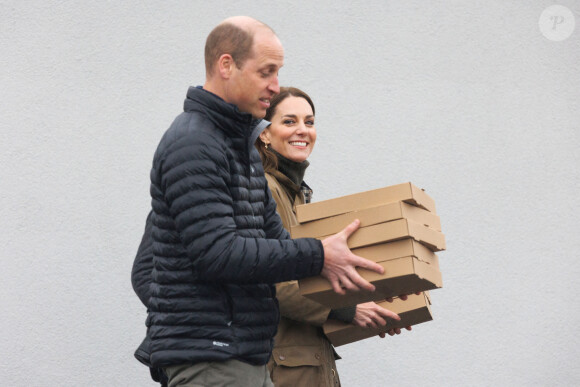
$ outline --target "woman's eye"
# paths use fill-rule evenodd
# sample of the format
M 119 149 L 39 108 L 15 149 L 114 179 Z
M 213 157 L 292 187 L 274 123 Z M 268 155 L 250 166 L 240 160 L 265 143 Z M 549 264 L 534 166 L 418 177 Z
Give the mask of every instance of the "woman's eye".
M 308 120 L 310 121 L 306 121 L 306 125 L 313 126 L 314 126 L 314 121 L 312 120 Z
M 284 120 L 283 124 L 284 123 L 286 125 L 290 125 L 294 123 L 294 121 L 292 120 Z

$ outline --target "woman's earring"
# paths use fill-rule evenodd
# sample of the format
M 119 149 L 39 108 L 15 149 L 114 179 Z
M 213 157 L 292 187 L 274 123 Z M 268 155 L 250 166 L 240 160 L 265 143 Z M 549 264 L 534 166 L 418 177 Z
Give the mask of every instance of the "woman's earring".
M 265 143 L 265 149 L 268 149 L 269 144 L 267 143 Z

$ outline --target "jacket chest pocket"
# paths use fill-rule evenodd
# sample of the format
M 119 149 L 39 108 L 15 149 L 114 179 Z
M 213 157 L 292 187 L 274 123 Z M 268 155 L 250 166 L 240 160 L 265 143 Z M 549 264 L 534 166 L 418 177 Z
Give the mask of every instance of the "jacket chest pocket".
M 322 366 L 322 356 L 323 352 L 321 347 L 315 346 L 297 346 L 291 347 L 274 348 L 272 354 L 272 358 L 278 366 L 294 367 L 305 366 Z

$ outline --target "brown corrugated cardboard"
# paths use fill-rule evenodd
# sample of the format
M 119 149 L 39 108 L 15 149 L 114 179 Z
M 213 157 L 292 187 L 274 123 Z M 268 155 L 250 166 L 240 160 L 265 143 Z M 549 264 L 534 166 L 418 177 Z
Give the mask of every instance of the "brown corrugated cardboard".
M 393 259 L 409 256 L 413 256 L 424 262 L 438 266 L 438 258 L 436 254 L 427 247 L 411 238 L 408 238 L 400 240 L 386 243 L 377 244 L 365 247 L 353 249 L 351 250 L 354 254 L 376 262 L 381 262 Z
M 335 216 L 311 221 L 291 227 L 291 232 L 292 238 L 312 237 L 314 238 L 339 232 L 356 219 L 361 220 L 360 228 L 404 218 L 408 219 L 416 223 L 424 225 L 437 231 L 441 231 L 441 226 L 439 216 L 428 211 L 401 201 L 354 211 Z
M 386 332 L 391 329 L 396 328 L 402 328 L 415 325 L 432 320 L 431 303 L 427 291 L 419 295 L 413 294 L 408 296 L 406 301 L 397 298 L 391 303 L 386 301 L 382 302 L 377 302 L 377 304 L 398 314 L 401 319 L 400 321 L 388 320 L 386 326 L 380 329 L 370 328 L 364 328 L 334 320 L 328 320 L 323 326 L 324 333 L 334 346 L 338 346 L 358 341 L 375 336 L 382 332 Z
M 323 201 L 296 206 L 296 213 L 298 222 L 301 223 L 342 214 L 353 211 L 399 201 L 404 201 L 425 209 L 431 212 L 435 213 L 435 201 L 423 191 L 409 182 L 392 186 L 377 189 L 353 194 Z
M 401 219 L 393 221 L 360 228 L 351 235 L 347 242 L 350 249 L 408 238 L 410 237 L 423 244 L 433 251 L 440 251 L 446 249 L 444 234 L 430 228 L 406 219 Z M 320 240 L 332 235 L 330 234 L 325 236 L 319 237 Z
M 355 292 L 348 292 L 344 295 L 335 293 L 328 280 L 320 276 L 306 278 L 299 281 L 300 294 L 331 308 L 338 308 L 370 301 L 382 300 L 404 294 L 410 294 L 421 291 L 431 290 L 442 286 L 442 278 L 438 265 L 421 261 L 414 256 L 408 256 L 377 263 L 384 268 L 384 273 L 380 274 L 363 268 L 357 268 L 357 272 L 365 279 L 373 284 L 376 288 L 374 292 L 362 290 Z

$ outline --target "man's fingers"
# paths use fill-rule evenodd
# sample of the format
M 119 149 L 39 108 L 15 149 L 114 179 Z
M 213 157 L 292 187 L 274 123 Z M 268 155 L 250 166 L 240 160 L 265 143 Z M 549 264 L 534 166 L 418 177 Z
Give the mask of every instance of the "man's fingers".
M 356 285 L 358 289 L 362 289 L 371 292 L 375 290 L 375 286 L 363 278 L 354 270 L 350 273 L 349 273 L 348 277 L 352 284 Z
M 343 233 L 344 235 L 347 239 L 359 228 L 360 224 L 360 220 L 358 219 L 356 219 L 342 230 L 340 233 Z
M 363 268 L 374 271 L 380 274 L 384 274 L 384 268 L 380 265 L 377 263 L 367 259 L 354 255 L 357 259 L 355 260 L 354 265 Z
M 329 280 L 334 291 L 335 292 L 339 294 L 343 295 L 346 293 L 344 289 L 342 287 L 340 279 L 337 277 L 335 277 L 331 279 L 329 277 L 328 281 Z
M 345 295 L 346 293 L 345 289 L 343 289 L 340 285 L 340 284 L 335 285 L 337 286 L 333 285 L 333 289 L 336 293 L 341 295 Z
M 342 288 L 352 292 L 356 292 L 360 290 L 359 287 L 354 284 L 353 283 L 349 278 L 345 276 L 346 277 L 341 277 L 339 281 L 341 285 Z

